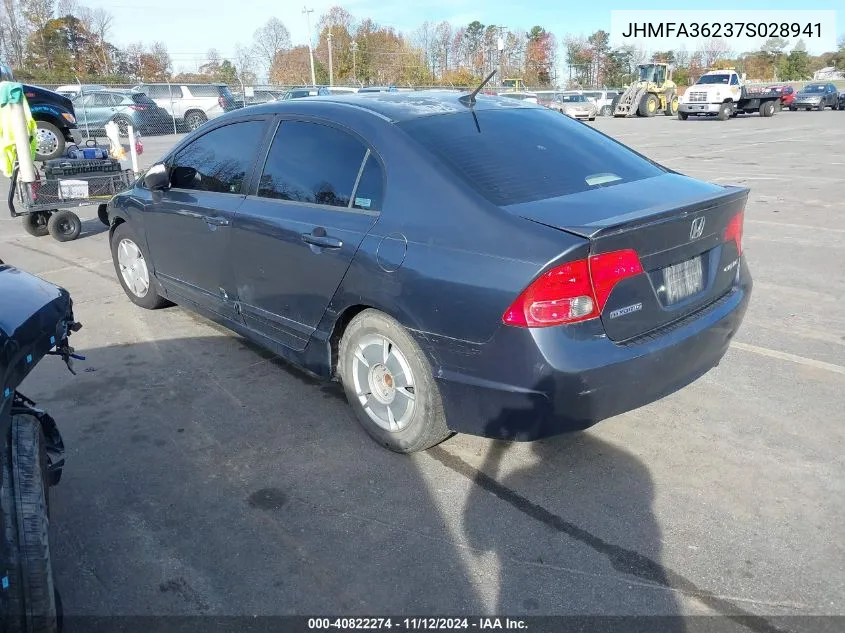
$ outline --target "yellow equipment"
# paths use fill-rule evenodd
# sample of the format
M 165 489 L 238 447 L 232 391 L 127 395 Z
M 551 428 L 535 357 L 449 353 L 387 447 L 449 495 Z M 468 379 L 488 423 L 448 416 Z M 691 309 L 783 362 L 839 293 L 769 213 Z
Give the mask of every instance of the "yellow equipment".
M 510 78 L 502 80 L 502 87 L 507 90 L 513 91 L 520 92 L 524 90 L 525 86 L 523 79 L 519 78 Z
M 678 109 L 678 98 L 676 85 L 671 79 L 671 70 L 667 63 L 653 63 L 638 65 L 639 76 L 638 80 L 629 86 L 620 97 L 615 98 L 613 106 L 613 117 L 625 117 L 636 116 L 651 117 L 661 111 L 668 116 L 676 116 Z

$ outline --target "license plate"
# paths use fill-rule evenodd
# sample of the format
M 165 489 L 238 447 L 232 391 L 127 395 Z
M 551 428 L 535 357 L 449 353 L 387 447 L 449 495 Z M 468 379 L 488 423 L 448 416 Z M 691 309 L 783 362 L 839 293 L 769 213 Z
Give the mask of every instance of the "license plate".
M 695 258 L 669 266 L 663 269 L 664 286 L 666 294 L 666 300 L 669 305 L 676 303 L 701 291 L 703 287 L 703 273 L 701 257 Z

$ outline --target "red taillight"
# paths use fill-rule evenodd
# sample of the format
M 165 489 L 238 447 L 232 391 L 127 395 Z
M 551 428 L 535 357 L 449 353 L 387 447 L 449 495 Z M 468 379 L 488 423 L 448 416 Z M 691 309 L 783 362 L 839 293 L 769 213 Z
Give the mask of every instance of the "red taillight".
M 742 255 L 742 239 L 744 215 L 744 211 L 741 211 L 731 219 L 725 230 L 724 237 L 725 242 L 732 240 L 735 242 L 738 254 L 738 255 Z
M 131 105 L 130 104 L 129 109 L 136 111 L 142 111 L 146 109 L 146 106 L 142 105 Z
M 591 277 L 599 312 L 603 310 L 609 296 L 616 284 L 626 278 L 642 273 L 643 269 L 637 253 L 633 250 L 627 249 L 598 255 L 594 255 L 589 258 Z
M 625 250 L 591 256 L 587 259 L 564 263 L 543 274 L 524 290 L 503 316 L 503 323 L 520 327 L 545 327 L 579 322 L 595 318 L 599 316 L 614 286 L 623 279 L 641 273 L 643 269 L 635 250 Z

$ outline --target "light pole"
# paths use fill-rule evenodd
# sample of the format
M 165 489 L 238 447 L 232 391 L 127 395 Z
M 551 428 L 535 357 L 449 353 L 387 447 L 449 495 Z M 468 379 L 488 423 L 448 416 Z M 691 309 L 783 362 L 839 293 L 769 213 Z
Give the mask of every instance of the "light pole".
M 303 7 L 302 13 L 306 15 L 307 31 L 307 39 L 308 43 L 310 67 L 312 83 L 312 86 L 316 87 L 316 82 L 314 64 L 314 58 L 311 38 L 310 15 L 315 10 Z
M 328 49 L 329 76 L 329 85 L 333 87 L 333 66 L 332 43 L 332 35 L 331 26 L 329 26 L 327 35 Z
M 358 83 L 357 73 L 357 69 L 356 56 L 358 46 L 357 41 L 353 41 L 351 47 L 352 45 L 353 65 L 353 72 L 354 82 Z
M 504 47 L 504 27 L 499 27 L 499 36 L 497 40 L 498 58 L 498 70 L 497 74 L 499 87 L 501 88 L 502 84 L 502 62 Z

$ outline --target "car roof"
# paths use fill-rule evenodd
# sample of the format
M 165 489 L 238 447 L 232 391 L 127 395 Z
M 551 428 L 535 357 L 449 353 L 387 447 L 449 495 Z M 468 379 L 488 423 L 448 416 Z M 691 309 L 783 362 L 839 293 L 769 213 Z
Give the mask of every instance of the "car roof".
M 416 92 L 380 92 L 345 94 L 337 94 L 291 100 L 272 102 L 252 107 L 255 113 L 278 113 L 295 112 L 302 115 L 319 110 L 322 114 L 336 114 L 340 116 L 350 108 L 369 111 L 393 122 L 399 122 L 433 115 L 466 112 L 469 108 L 460 99 L 465 93 L 442 91 L 418 91 Z M 540 108 L 535 105 L 511 98 L 478 94 L 474 108 L 478 110 L 495 110 L 521 108 Z M 237 117 L 238 110 L 223 116 Z

